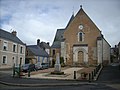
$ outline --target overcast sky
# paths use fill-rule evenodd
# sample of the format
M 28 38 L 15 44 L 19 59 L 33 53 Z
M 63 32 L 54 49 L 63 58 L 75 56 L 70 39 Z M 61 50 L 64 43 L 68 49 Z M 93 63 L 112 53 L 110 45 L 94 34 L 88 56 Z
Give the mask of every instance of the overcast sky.
M 36 40 L 39 38 L 41 41 L 50 42 L 50 44 L 52 44 L 57 29 L 62 28 L 64 28 L 67 24 L 73 12 L 76 14 L 80 8 L 80 5 L 82 5 L 84 10 L 91 19 L 98 27 L 102 32 L 107 41 L 109 42 L 112 47 L 120 41 L 120 0 L 0 0 L 0 28 L 1 28 L 7 31 L 12 32 L 12 30 L 16 30 L 17 31 L 17 35 L 24 43 L 29 44 L 36 44 Z

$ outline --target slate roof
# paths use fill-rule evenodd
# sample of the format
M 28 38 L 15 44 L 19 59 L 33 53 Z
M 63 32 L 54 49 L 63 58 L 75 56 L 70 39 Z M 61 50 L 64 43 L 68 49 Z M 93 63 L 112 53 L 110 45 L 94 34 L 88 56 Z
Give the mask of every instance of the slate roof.
M 57 29 L 57 31 L 52 45 L 51 48 L 60 48 L 61 46 L 61 41 L 64 39 L 63 36 L 65 29 Z
M 74 19 L 74 15 L 72 15 L 66 27 L 64 28 L 66 29 L 57 29 L 57 31 L 52 45 L 51 48 L 61 48 L 61 43 L 64 39 L 63 35 L 64 33 L 64 32 L 69 25 L 72 21 Z
M 48 53 L 42 49 L 37 45 L 30 45 L 26 47 L 28 48 L 26 49 L 28 49 L 36 56 L 49 57 Z
M 67 28 L 74 18 L 74 14 L 73 13 L 66 27 Z
M 0 29 L 0 38 L 11 41 L 17 43 L 24 45 L 25 45 L 19 38 L 11 33 L 4 30 Z

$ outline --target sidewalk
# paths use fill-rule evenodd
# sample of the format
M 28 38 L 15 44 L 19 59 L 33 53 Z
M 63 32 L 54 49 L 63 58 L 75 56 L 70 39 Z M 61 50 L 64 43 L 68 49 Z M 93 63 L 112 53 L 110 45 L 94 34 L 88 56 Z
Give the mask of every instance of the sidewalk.
M 14 78 L 10 76 L 4 76 L 4 78 L 0 78 L 0 84 L 2 84 L 12 86 L 18 86 L 33 87 L 38 87 L 43 86 L 41 87 L 48 86 L 70 86 L 85 85 L 98 85 L 95 83 L 83 82 L 76 80 L 62 80 L 48 79 L 40 79 L 36 78 L 38 79 L 34 78 L 28 78 L 30 79 L 26 78 Z
M 55 79 L 52 79 L 52 80 L 48 78 L 46 80 L 45 78 L 43 79 L 44 76 L 41 77 L 40 74 L 37 73 L 39 72 L 39 73 L 41 72 L 41 74 L 45 74 L 49 71 L 55 70 L 53 69 L 40 70 L 40 71 L 36 72 L 33 73 L 29 79 L 27 78 L 14 78 L 10 75 L 8 73 L 8 75 L 5 73 L 3 73 L 3 76 L 1 72 L 0 74 L 0 83 L 3 84 L 15 86 L 30 86 L 30 87 L 34 86 L 32 87 L 37 86 L 59 86 L 74 85 L 81 85 L 85 84 L 83 85 L 88 84 L 86 85 L 90 84 L 95 85 L 102 83 L 113 86 L 118 85 L 120 84 L 120 71 L 118 67 L 119 66 L 112 65 L 114 66 L 110 66 L 104 67 L 98 79 L 99 80 L 91 83 L 83 81 L 75 80 L 70 80 L 72 79 L 67 80 L 64 78 L 72 77 L 73 79 L 73 75 L 69 75 L 65 77 L 63 78 L 65 79 L 59 80 L 55 80 L 59 77 L 55 77 Z M 82 68 L 67 68 L 62 70 L 64 71 L 64 72 L 69 74 L 73 73 L 74 70 L 77 71 L 81 69 Z M 36 77 L 35 75 L 36 73 Z M 114 84 L 116 85 L 113 85 Z
M 78 68 L 74 67 L 76 68 L 68 68 L 62 69 L 66 74 L 70 74 L 68 76 L 64 77 L 65 76 L 61 77 L 58 77 L 58 76 L 51 79 L 50 78 L 52 77 L 45 76 L 41 76 L 39 75 L 43 75 L 47 73 L 48 72 L 50 72 L 54 70 L 54 69 L 49 68 L 51 69 L 49 69 L 41 70 L 37 72 L 32 72 L 31 78 L 30 76 L 28 80 L 28 77 L 24 78 L 14 78 L 10 75 L 2 75 L 0 78 L 0 83 L 2 84 L 16 86 L 27 86 L 31 87 L 38 86 L 66 86 L 71 85 L 69 86 L 74 85 L 81 85 L 85 84 L 83 85 L 88 84 L 86 85 L 91 84 L 96 85 L 96 83 L 89 83 L 84 81 L 84 83 L 82 80 L 82 82 L 78 80 L 74 80 L 73 77 L 73 72 L 75 71 L 77 71 L 83 68 Z M 57 79 L 59 78 L 64 78 L 62 79 Z M 37 74 L 40 73 L 42 74 Z M 43 78 L 44 77 L 46 78 Z M 73 79 L 70 79 L 71 78 Z
M 74 80 L 74 71 L 76 71 L 76 72 L 82 69 L 83 68 L 76 67 L 72 67 L 74 68 L 68 68 L 61 71 L 64 72 L 65 75 L 51 75 L 50 72 L 55 70 L 50 70 L 52 71 L 49 70 L 48 72 L 42 73 L 44 72 L 36 74 L 35 75 L 31 75 L 30 78 L 34 78 L 45 79 L 55 79 L 68 80 Z M 80 74 L 76 74 L 76 79 L 80 77 Z

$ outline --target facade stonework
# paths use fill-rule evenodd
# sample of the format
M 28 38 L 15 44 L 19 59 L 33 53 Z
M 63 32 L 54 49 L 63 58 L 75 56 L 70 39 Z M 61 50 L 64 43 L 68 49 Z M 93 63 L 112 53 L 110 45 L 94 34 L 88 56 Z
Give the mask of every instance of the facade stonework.
M 61 46 L 56 49 L 62 50 L 59 52 L 64 59 L 64 61 L 66 64 L 67 65 L 75 65 L 79 66 L 84 65 L 95 65 L 101 63 L 103 63 L 103 61 L 108 61 L 109 63 L 110 57 L 110 46 L 108 42 L 105 39 L 101 33 L 101 32 L 98 28 L 89 17 L 84 11 L 82 8 L 81 8 L 75 16 L 73 14 L 67 26 L 64 30 L 63 34 L 61 33 L 59 28 L 59 32 L 57 31 L 55 38 L 58 38 L 58 39 L 56 43 L 56 41 L 55 39 L 52 46 L 53 47 L 56 45 L 54 44 L 58 45 L 59 43 L 57 43 L 58 41 L 59 39 Z M 52 49 L 52 50 L 54 49 L 55 50 L 56 48 L 53 48 Z M 62 37 L 60 38 L 59 38 L 60 36 Z M 61 30 L 63 30 L 62 28 Z M 59 34 L 59 37 L 58 36 Z

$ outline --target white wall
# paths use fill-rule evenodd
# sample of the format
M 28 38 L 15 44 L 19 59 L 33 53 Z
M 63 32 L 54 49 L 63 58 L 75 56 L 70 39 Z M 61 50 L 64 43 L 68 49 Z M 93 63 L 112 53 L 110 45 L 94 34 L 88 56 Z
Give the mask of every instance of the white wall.
M 45 50 L 48 54 L 49 56 L 50 54 L 50 49 L 45 49 Z
M 66 63 L 66 46 L 65 42 L 61 42 L 61 57 L 65 58 L 64 59 L 64 63 Z
M 97 40 L 97 52 L 98 64 L 102 63 L 102 40 Z
M 103 61 L 108 60 L 106 61 L 110 62 L 110 46 L 104 38 L 103 41 Z
M 0 38 L 0 68 L 6 67 L 4 68 L 11 67 L 12 67 L 15 62 L 16 65 L 20 64 L 20 59 L 21 57 L 22 59 L 22 63 L 21 64 L 24 64 L 25 62 L 25 52 L 26 46 L 24 45 L 19 44 L 11 41 L 5 40 Z M 8 42 L 8 49 L 6 50 L 7 51 L 3 50 L 3 42 L 6 41 Z M 7 56 L 7 63 L 5 64 L 2 63 L 2 60 L 3 56 Z M 16 49 L 14 53 L 13 51 L 13 45 L 16 44 Z M 22 45 L 23 49 L 22 53 L 20 53 L 20 48 Z M 14 56 L 14 60 L 13 58 Z
M 110 46 L 108 42 L 103 38 L 102 40 L 97 40 L 97 54 L 98 60 L 98 64 L 103 62 L 106 61 L 110 62 Z

